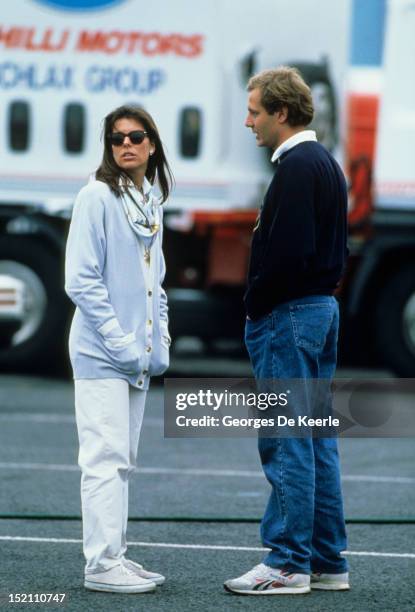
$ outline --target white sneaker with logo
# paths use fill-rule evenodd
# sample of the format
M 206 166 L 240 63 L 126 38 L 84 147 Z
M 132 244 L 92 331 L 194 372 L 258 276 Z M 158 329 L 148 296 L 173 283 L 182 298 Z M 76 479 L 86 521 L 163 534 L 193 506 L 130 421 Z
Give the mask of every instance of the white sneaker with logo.
M 140 564 L 129 559 L 123 558 L 122 561 L 125 567 L 136 573 L 139 577 L 149 580 L 153 582 L 157 585 L 161 585 L 165 582 L 165 578 L 163 575 L 147 570 Z
M 270 567 L 261 563 L 245 574 L 237 578 L 229 580 L 224 583 L 225 590 L 229 592 L 247 595 L 269 595 L 292 594 L 302 594 L 310 592 L 310 576 L 306 574 L 299 574 Z
M 350 590 L 349 580 L 349 576 L 348 572 L 339 574 L 329 574 L 315 572 L 311 574 L 311 588 L 318 590 Z
M 156 584 L 152 581 L 142 578 L 122 564 L 119 564 L 106 571 L 92 574 L 86 574 L 84 584 L 85 588 L 95 591 L 113 592 L 120 593 L 142 593 L 156 590 Z

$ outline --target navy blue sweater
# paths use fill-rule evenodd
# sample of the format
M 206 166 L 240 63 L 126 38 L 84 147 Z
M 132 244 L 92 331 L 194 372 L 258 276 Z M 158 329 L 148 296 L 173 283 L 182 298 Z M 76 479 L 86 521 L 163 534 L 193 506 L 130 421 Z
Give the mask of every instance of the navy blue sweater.
M 274 176 L 266 193 L 252 241 L 247 290 L 244 299 L 248 316 L 254 320 L 269 313 L 278 304 L 309 295 L 332 295 L 340 280 L 347 255 L 347 190 L 344 176 L 338 164 L 330 153 L 319 142 L 307 141 L 292 147 L 279 158 Z

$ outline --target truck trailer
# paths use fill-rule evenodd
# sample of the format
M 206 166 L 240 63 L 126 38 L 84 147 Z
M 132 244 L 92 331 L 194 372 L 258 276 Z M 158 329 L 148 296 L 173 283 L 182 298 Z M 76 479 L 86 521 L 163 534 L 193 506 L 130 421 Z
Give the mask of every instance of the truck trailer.
M 0 20 L 0 115 L 3 127 L 0 139 L 0 277 L 16 280 L 23 289 L 23 308 L 8 319 L 4 310 L 0 322 L 0 366 L 13 367 L 48 361 L 64 346 L 71 309 L 63 290 L 63 264 L 65 241 L 74 197 L 100 163 L 102 144 L 100 137 L 103 117 L 116 106 L 130 102 L 146 107 L 156 119 L 177 182 L 165 210 L 164 248 L 167 262 L 166 286 L 170 305 L 170 330 L 172 337 L 197 336 L 208 343 L 217 338 L 241 337 L 244 322 L 243 297 L 253 224 L 272 171 L 270 152 L 256 149 L 244 125 L 247 79 L 258 70 L 283 64 L 297 65 L 312 89 L 316 110 L 313 126 L 321 142 L 334 153 L 347 172 L 350 183 L 350 263 L 339 293 L 344 322 L 365 345 L 374 347 L 383 363 L 403 377 L 415 372 L 414 189 L 414 170 L 410 160 L 408 135 L 414 110 L 409 81 L 401 71 L 407 61 L 406 75 L 410 68 L 410 29 L 414 24 L 413 0 L 340 0 L 333 4 L 330 0 L 294 0 L 288 5 L 281 0 L 192 2 L 188 0 L 157 0 L 145 5 L 136 0 L 22 0 Z M 363 36 L 370 24 L 372 36 Z M 344 333 L 346 349 L 350 336 Z

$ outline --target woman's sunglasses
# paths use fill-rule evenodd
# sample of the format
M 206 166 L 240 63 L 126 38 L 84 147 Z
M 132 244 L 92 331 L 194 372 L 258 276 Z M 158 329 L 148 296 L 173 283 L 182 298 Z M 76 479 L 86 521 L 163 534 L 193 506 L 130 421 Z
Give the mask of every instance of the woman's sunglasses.
M 113 146 L 122 146 L 126 137 L 128 137 L 131 143 L 135 145 L 140 144 L 143 142 L 147 135 L 147 132 L 142 130 L 135 130 L 128 133 L 117 132 L 113 132 L 108 135 L 108 139 Z

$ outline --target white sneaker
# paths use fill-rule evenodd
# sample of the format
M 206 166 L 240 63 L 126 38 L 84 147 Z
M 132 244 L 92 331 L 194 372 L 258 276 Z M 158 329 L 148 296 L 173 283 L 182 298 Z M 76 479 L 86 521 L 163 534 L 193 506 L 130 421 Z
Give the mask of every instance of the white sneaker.
M 249 595 L 260 595 L 301 594 L 310 592 L 310 577 L 305 574 L 299 574 L 273 568 L 261 563 L 245 574 L 237 578 L 229 580 L 224 583 L 225 590 L 235 593 Z
M 126 567 L 122 564 L 119 564 L 106 571 L 98 573 L 85 575 L 84 587 L 90 590 L 110 592 L 123 593 L 142 593 L 156 590 L 156 584 L 149 580 L 141 578 L 137 574 Z
M 153 582 L 157 585 L 162 585 L 165 581 L 165 577 L 158 573 L 152 572 L 147 570 L 140 564 L 128 559 L 124 558 L 122 560 L 123 565 L 132 571 L 137 575 L 142 578 L 149 580 Z
M 334 574 L 318 573 L 316 572 L 311 574 L 311 588 L 319 590 L 346 590 L 350 589 L 349 580 L 349 576 L 348 572 L 339 574 Z

